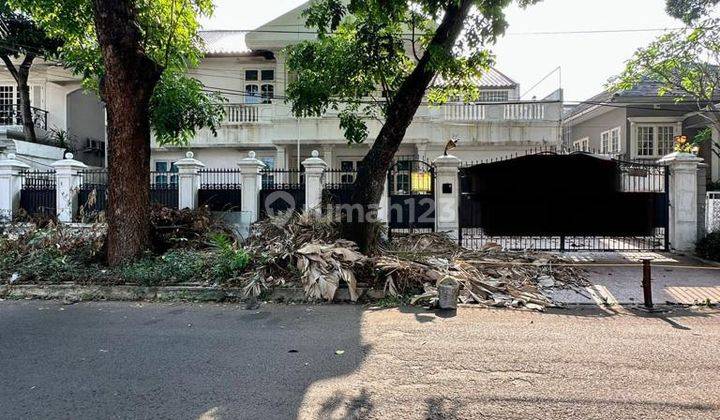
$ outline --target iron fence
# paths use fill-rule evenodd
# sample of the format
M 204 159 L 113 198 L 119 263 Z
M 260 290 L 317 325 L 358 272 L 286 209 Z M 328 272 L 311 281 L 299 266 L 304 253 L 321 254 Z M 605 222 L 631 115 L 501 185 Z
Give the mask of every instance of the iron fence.
M 217 168 L 213 169 L 205 169 L 200 171 L 200 188 L 198 192 L 198 201 L 201 206 L 207 206 L 212 211 L 240 211 L 242 203 L 242 185 L 240 169 L 228 168 Z
M 459 241 L 463 247 L 474 249 L 497 245 L 509 250 L 606 251 L 668 250 L 668 189 L 669 172 L 666 166 L 646 162 L 612 159 L 599 159 L 587 153 L 541 151 L 535 154 L 530 153 L 513 155 L 506 159 L 496 158 L 481 162 L 471 162 L 462 166 L 460 172 L 461 193 L 459 211 L 460 222 Z
M 79 217 L 84 220 L 91 219 L 96 219 L 107 210 L 108 196 L 108 176 L 107 169 L 88 169 L 80 172 L 81 182 L 78 194 L 78 205 Z
M 290 211 L 295 211 L 299 212 L 303 210 L 305 205 L 305 175 L 304 170 L 280 169 L 265 169 L 261 173 L 260 209 L 259 213 L 260 219 Z
M 20 206 L 28 215 L 43 215 L 54 216 L 56 213 L 56 184 L 55 171 L 27 171 L 22 173 L 22 187 L 20 197 Z
M 324 171 L 322 182 L 323 186 L 322 199 L 323 212 L 327 210 L 328 206 L 335 206 L 351 203 L 351 195 L 353 190 L 353 186 L 357 176 L 357 171 L 353 170 L 332 169 Z
M 150 199 L 152 204 L 158 204 L 170 208 L 178 208 L 179 204 L 178 177 L 176 173 L 168 172 L 151 171 L 150 188 Z

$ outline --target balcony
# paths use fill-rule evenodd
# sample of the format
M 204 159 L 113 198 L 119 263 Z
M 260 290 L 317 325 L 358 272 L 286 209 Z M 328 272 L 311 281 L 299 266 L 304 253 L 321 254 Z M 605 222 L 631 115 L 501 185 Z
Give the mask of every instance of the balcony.
M 271 122 L 273 114 L 273 104 L 224 104 L 225 116 L 224 125 L 235 125 L 250 124 L 267 123 Z
M 0 126 L 23 126 L 22 113 L 19 105 L 3 104 L 0 107 Z M 48 111 L 39 108 L 31 107 L 32 118 L 35 126 L 44 130 L 47 130 L 47 121 Z
M 559 102 L 521 102 L 509 104 L 494 104 L 486 103 L 480 104 L 448 103 L 441 107 L 444 121 L 477 123 L 478 122 L 501 122 L 506 121 L 511 122 L 528 122 L 549 121 L 558 122 L 561 116 L 562 104 Z

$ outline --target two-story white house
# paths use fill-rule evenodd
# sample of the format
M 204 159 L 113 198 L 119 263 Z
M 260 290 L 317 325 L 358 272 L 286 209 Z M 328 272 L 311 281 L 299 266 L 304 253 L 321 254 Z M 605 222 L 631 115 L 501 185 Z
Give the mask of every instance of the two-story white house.
M 370 131 L 366 145 L 349 145 L 344 137 L 336 114 L 330 113 L 321 118 L 294 118 L 283 98 L 291 76 L 284 60 L 283 49 L 289 45 L 311 38 L 301 16 L 304 4 L 249 33 L 237 31 L 205 31 L 201 34 L 204 41 L 205 57 L 200 66 L 191 71 L 192 75 L 204 83 L 208 89 L 218 91 L 227 97 L 226 118 L 216 137 L 207 130 L 202 130 L 188 146 L 208 167 L 226 167 L 246 156 L 248 151 L 254 150 L 258 157 L 274 168 L 295 168 L 315 149 L 332 168 L 353 169 L 366 152 L 381 127 L 377 121 L 368 121 Z M 456 137 L 461 141 L 453 152 L 464 160 L 476 160 L 508 155 L 543 145 L 560 145 L 561 95 L 539 101 L 519 101 L 519 84 L 497 70 L 492 68 L 478 82 L 481 88 L 480 102 L 471 104 L 453 103 L 435 107 L 425 105 L 420 107 L 398 153 L 398 157 L 430 160 L 441 154 L 449 138 Z M 153 143 L 152 166 L 156 171 L 171 168 L 172 162 L 181 159 L 188 148 L 162 147 Z
M 205 56 L 198 68 L 190 70 L 190 74 L 205 84 L 206 89 L 222 93 L 227 99 L 225 119 L 216 137 L 208 130 L 201 130 L 187 147 L 160 146 L 153 141 L 151 168 L 156 171 L 174 171 L 173 164 L 190 150 L 210 168 L 233 167 L 252 150 L 271 167 L 293 169 L 316 149 L 332 168 L 354 169 L 365 154 L 381 126 L 377 121 L 369 121 L 370 132 L 366 145 L 347 145 L 336 114 L 330 113 L 320 118 L 295 119 L 284 100 L 286 87 L 291 77 L 282 50 L 289 45 L 312 38 L 301 16 L 304 4 L 251 32 L 229 31 L 205 31 L 201 32 Z M 537 101 L 520 101 L 519 84 L 496 69 L 492 69 L 479 80 L 481 95 L 478 103 L 451 103 L 435 107 L 424 105 L 420 107 L 398 153 L 398 158 L 430 160 L 441 154 L 446 143 L 452 137 L 461 139 L 453 154 L 467 161 L 504 156 L 544 145 L 560 145 L 562 98 L 558 91 L 553 97 Z M 93 93 L 84 92 L 78 78 L 56 64 L 38 61 L 31 71 L 32 104 L 42 116 L 43 136 L 58 132 L 66 136 L 77 158 L 92 166 L 103 166 L 105 151 L 105 117 L 103 105 Z M 14 81 L 6 71 L 0 73 L 0 109 L 12 110 L 17 102 L 17 94 Z M 0 126 L 17 126 L 17 120 L 0 118 Z

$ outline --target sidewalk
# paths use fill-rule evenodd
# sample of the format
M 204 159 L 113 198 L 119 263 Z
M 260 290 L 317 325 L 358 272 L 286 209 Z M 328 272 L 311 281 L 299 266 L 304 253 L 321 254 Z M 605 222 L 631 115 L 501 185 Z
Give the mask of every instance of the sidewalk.
M 631 305 L 643 303 L 642 272 L 641 262 L 644 257 L 653 259 L 652 279 L 653 303 L 658 304 L 702 304 L 707 303 L 720 304 L 720 266 L 714 266 L 702 263 L 692 258 L 665 253 L 592 253 L 564 254 L 582 264 L 586 264 L 590 281 L 594 284 L 582 293 L 566 290 L 557 290 L 549 293 L 554 299 L 565 304 L 612 304 Z

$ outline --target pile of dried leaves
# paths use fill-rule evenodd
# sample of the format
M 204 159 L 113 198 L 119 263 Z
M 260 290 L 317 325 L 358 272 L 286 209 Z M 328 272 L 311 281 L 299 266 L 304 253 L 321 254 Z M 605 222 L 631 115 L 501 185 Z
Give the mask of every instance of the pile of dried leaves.
M 362 266 L 367 263 L 367 258 L 358 251 L 356 244 L 339 238 L 340 227 L 331 218 L 295 213 L 290 215 L 271 218 L 255 223 L 245 244 L 245 249 L 255 256 L 254 261 L 255 267 L 248 275 L 248 284 L 254 285 L 261 283 L 265 288 L 296 282 L 302 284 L 308 298 L 332 300 L 341 281 L 347 283 L 352 299 L 358 299 L 356 273 L 363 271 Z M 246 287 L 247 290 L 257 294 L 259 287 Z
M 204 206 L 194 210 L 186 209 L 179 210 L 155 204 L 152 208 L 150 215 L 152 230 L 152 241 L 156 252 L 162 253 L 172 248 L 188 248 L 195 249 L 207 247 L 207 238 L 209 234 L 220 232 L 230 233 L 229 229 L 220 221 L 212 216 L 208 208 Z
M 512 307 L 526 307 L 539 310 L 556 304 L 543 291 L 554 288 L 579 289 L 589 284 L 583 270 L 566 264 L 558 256 L 535 252 L 505 252 L 498 245 L 490 244 L 479 251 L 468 251 L 444 234 L 430 233 L 405 235 L 383 246 L 380 255 L 371 257 L 361 254 L 354 243 L 339 238 L 340 227 L 330 218 L 303 214 L 294 214 L 280 218 L 272 218 L 256 223 L 246 244 L 246 249 L 256 256 L 255 268 L 248 275 L 253 285 L 261 283 L 265 288 L 295 282 L 303 285 L 307 298 L 332 300 L 341 283 L 346 282 L 353 302 L 359 297 L 358 283 L 383 286 L 388 294 L 398 296 L 415 295 L 410 303 L 434 303 L 437 299 L 437 283 L 449 276 L 461 285 L 459 302 Z

